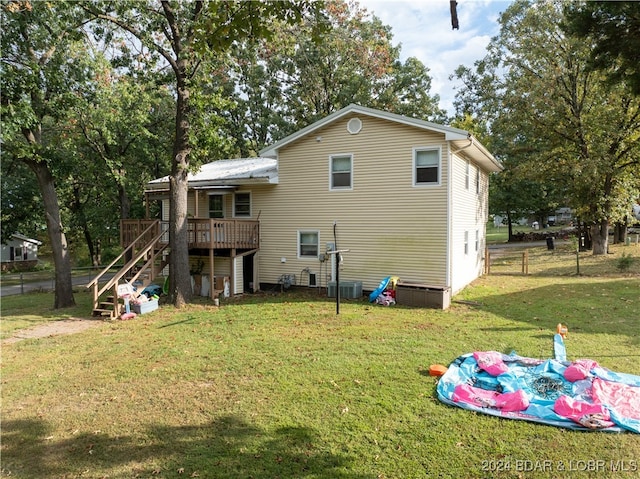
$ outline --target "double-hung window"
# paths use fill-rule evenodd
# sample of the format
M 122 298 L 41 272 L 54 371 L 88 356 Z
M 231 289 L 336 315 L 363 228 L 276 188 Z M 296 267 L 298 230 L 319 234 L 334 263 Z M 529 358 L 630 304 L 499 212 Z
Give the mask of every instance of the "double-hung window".
M 302 231 L 298 231 L 298 258 L 310 258 L 317 259 L 319 254 L 319 231 L 300 230 Z
M 224 218 L 224 205 L 223 196 L 218 194 L 210 194 L 209 197 L 209 218 Z
M 440 148 L 416 148 L 414 151 L 414 186 L 439 185 L 440 183 L 440 179 L 441 159 Z
M 332 155 L 330 158 L 330 190 L 347 189 L 352 189 L 353 185 L 352 181 L 353 173 L 353 159 L 351 154 L 342 154 L 340 155 Z
M 234 217 L 251 217 L 251 196 L 249 192 L 243 192 L 239 193 L 234 193 Z

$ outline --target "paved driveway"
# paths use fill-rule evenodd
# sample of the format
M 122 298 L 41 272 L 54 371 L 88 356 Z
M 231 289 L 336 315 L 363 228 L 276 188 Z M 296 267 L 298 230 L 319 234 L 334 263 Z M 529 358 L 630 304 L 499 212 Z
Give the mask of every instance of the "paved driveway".
M 25 280 L 23 284 L 9 285 L 0 284 L 0 297 L 25 293 L 33 291 L 53 291 L 55 287 L 55 283 L 53 278 L 48 280 L 34 281 L 32 282 Z M 72 277 L 72 282 L 73 286 L 84 287 L 93 279 L 95 275 L 84 275 L 80 276 L 76 276 Z M 107 273 L 103 278 L 109 277 Z

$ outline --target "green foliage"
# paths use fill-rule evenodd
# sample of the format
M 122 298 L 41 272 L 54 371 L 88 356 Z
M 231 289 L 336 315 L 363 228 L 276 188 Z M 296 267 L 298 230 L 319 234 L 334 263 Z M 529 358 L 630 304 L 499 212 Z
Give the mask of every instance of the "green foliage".
M 634 263 L 636 258 L 631 254 L 627 254 L 623 252 L 621 256 L 617 259 L 616 264 L 617 269 L 624 272 L 629 270 Z
M 291 133 L 352 103 L 356 103 L 405 115 L 436 121 L 444 121 L 445 113 L 439 109 L 437 96 L 430 95 L 431 81 L 427 68 L 415 58 L 409 58 L 403 64 L 399 59 L 399 46 L 393 46 L 391 29 L 358 5 L 339 1 L 327 2 L 324 12 L 326 18 L 312 19 L 295 27 L 283 22 L 272 22 L 273 34 L 262 40 L 251 39 L 235 44 L 228 62 L 228 69 L 220 68 L 213 83 L 223 86 L 223 94 L 234 101 L 232 105 L 222 104 L 217 109 L 218 116 L 227 120 L 228 136 L 234 138 L 241 156 L 254 154 L 267 145 Z M 330 27 L 321 31 L 322 25 Z
M 573 34 L 594 45 L 591 54 L 594 67 L 605 72 L 613 83 L 623 82 L 628 84 L 631 89 L 636 95 L 640 95 L 640 68 L 638 60 L 638 51 L 640 51 L 640 2 L 572 2 L 566 4 L 565 28 L 568 33 Z
M 2 208 L 0 214 L 1 238 L 7 239 L 17 232 L 32 238 L 40 237 L 44 232 L 46 225 L 42 213 L 42 203 L 36 179 L 24 163 L 11 158 L 5 155 L 0 163 L 1 173 L 1 182 L 0 191 Z
M 517 204 L 522 197 L 531 203 L 530 213 L 551 209 L 558 205 L 571 206 L 582 220 L 600 224 L 622 220 L 628 212 L 630 199 L 638 187 L 637 169 L 640 164 L 640 97 L 633 96 L 624 84 L 609 86 L 604 76 L 590 67 L 591 45 L 582 39 L 566 35 L 561 27 L 566 11 L 558 3 L 516 1 L 500 16 L 501 32 L 489 45 L 487 57 L 475 64 L 475 70 L 461 67 L 457 73 L 466 83 L 457 105 L 459 115 L 470 114 L 491 128 L 491 148 L 498 152 L 506 167 L 502 188 L 501 209 L 511 208 L 508 203 Z

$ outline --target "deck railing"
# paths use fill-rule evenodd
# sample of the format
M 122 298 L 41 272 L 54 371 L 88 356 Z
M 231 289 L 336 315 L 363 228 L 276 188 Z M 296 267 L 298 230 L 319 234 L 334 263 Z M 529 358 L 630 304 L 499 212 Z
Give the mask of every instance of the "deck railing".
M 200 219 L 190 218 L 188 222 L 188 248 L 217 249 L 257 249 L 259 245 L 259 221 L 249 220 Z M 162 231 L 168 230 L 168 222 L 159 222 L 140 238 L 140 234 L 157 220 L 128 220 L 121 220 L 120 238 L 122 247 L 126 247 L 135 241 L 134 250 L 144 247 L 150 240 Z M 158 243 L 163 245 L 168 244 L 169 236 L 167 231 Z

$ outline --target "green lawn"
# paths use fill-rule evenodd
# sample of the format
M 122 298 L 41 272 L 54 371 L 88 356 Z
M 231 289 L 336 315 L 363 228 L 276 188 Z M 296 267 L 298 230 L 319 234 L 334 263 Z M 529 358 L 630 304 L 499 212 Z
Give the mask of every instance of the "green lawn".
M 621 274 L 614 265 L 618 252 L 594 266 L 591 274 L 575 276 L 570 255 L 543 250 L 530 253 L 537 265 L 529 276 L 502 271 L 482 278 L 461 293 L 448 311 L 371 305 L 365 301 L 344 301 L 336 317 L 334 301 L 307 290 L 274 295 L 259 294 L 225 302 L 218 309 L 203 301 L 178 311 L 169 305 L 131 321 L 104 322 L 97 328 L 79 334 L 23 341 L 2 347 L 2 476 L 25 478 L 328 478 L 639 477 L 640 435 L 572 431 L 542 425 L 481 415 L 439 403 L 435 394 L 436 380 L 427 374 L 430 364 L 448 364 L 460 354 L 487 349 L 542 358 L 552 356 L 552 338 L 557 322 L 568 324 L 567 350 L 570 358 L 592 358 L 609 369 L 640 375 L 640 276 L 635 269 Z M 2 299 L 3 327 L 46 312 L 48 319 L 51 296 L 40 293 Z M 84 305 L 85 292 L 75 296 Z M 640 249 L 629 248 L 637 257 Z

